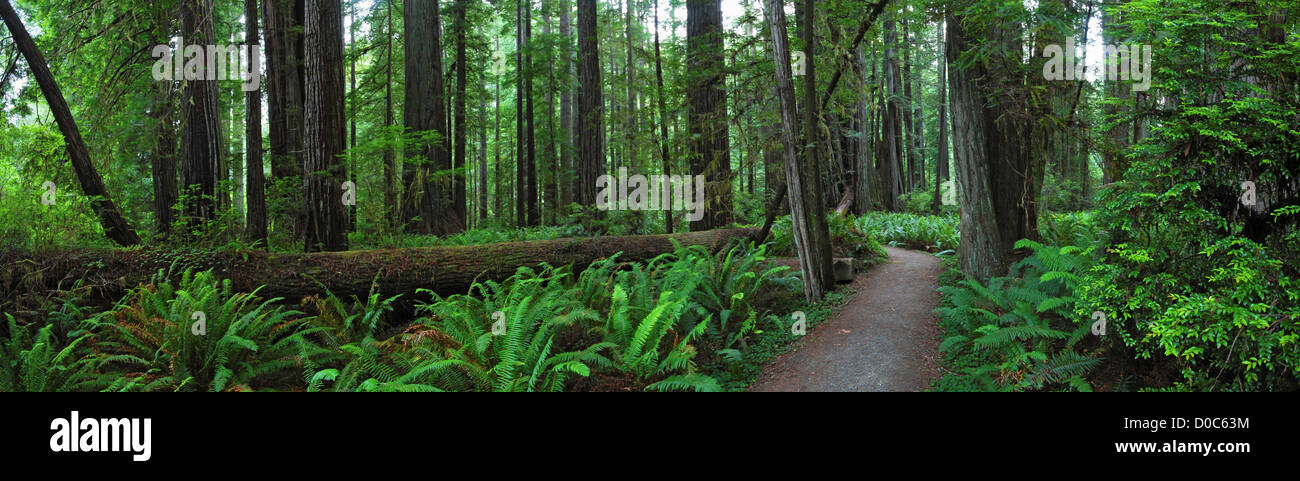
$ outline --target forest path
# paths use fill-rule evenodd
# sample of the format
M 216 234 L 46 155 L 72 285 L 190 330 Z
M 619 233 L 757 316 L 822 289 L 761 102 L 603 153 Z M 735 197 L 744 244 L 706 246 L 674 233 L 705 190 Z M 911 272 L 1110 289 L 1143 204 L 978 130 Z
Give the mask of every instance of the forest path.
M 932 379 L 938 377 L 938 327 L 933 310 L 938 304 L 937 280 L 942 268 L 938 258 L 923 252 L 887 247 L 889 257 L 887 261 L 855 279 L 853 288 L 858 293 L 827 321 L 810 330 L 791 352 L 785 353 L 768 365 L 749 390 L 758 392 L 771 391 L 922 391 L 928 388 Z

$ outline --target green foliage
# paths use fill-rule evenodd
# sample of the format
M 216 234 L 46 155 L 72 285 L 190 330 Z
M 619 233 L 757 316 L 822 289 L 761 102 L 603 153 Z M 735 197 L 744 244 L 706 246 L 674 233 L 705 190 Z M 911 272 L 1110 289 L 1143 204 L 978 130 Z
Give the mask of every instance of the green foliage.
M 1081 350 L 1092 324 L 1079 321 L 1074 310 L 1076 301 L 1072 293 L 1092 263 L 1089 253 L 1072 246 L 1057 248 L 1023 240 L 1016 247 L 1032 249 L 1034 255 L 1018 263 L 1010 276 L 993 278 L 986 284 L 967 279 L 940 288 L 944 303 L 936 312 L 940 315 L 947 334 L 940 347 L 952 364 L 956 357 L 964 357 L 958 368 L 978 388 L 984 390 L 1026 390 L 1072 388 L 1083 391 L 1093 390 L 1086 376 L 1103 361 L 1098 355 Z M 940 385 L 954 386 L 961 384 L 945 379 Z
M 876 237 L 888 245 L 926 250 L 937 252 L 956 248 L 960 240 L 957 218 L 953 217 L 925 216 L 903 213 L 869 212 L 856 218 L 854 225 L 860 230 Z
M 112 310 L 90 321 L 103 334 L 95 346 L 102 354 L 98 365 L 136 369 L 109 386 L 108 390 L 245 390 L 255 388 L 258 382 L 271 380 L 297 368 L 300 342 L 318 329 L 306 327 L 300 313 L 271 305 L 280 299 L 261 300 L 253 293 L 234 293 L 229 280 L 220 281 L 209 271 L 196 273 L 186 270 L 177 284 L 166 281 L 161 271 L 153 283 L 136 288 Z M 194 327 L 202 319 L 205 323 L 206 331 L 199 335 Z
M 851 257 L 861 262 L 859 267 L 869 267 L 883 260 L 888 255 L 881 246 L 878 234 L 860 228 L 855 217 L 848 215 L 841 216 L 833 214 L 827 214 L 827 222 L 833 251 L 836 256 Z M 778 255 L 793 256 L 794 250 L 791 221 L 787 214 L 773 222 L 771 252 Z
M 1300 254 L 1300 194 L 1295 187 L 1295 173 L 1300 171 L 1300 102 L 1289 87 L 1300 65 L 1300 38 L 1285 33 L 1294 29 L 1295 19 L 1278 25 L 1274 9 L 1297 7 L 1296 2 L 1233 4 L 1197 0 L 1177 3 L 1132 2 L 1110 7 L 1124 19 L 1136 42 L 1152 43 L 1160 64 L 1153 83 L 1178 110 L 1157 112 L 1149 133 L 1126 154 L 1122 178 L 1101 192 L 1097 223 L 1109 233 L 1107 248 L 1098 251 L 1099 263 L 1078 287 L 1079 312 L 1104 311 L 1120 341 L 1141 358 L 1176 376 L 1173 385 L 1158 388 L 1201 390 L 1293 390 L 1300 386 L 1300 306 L 1299 270 Z M 1254 207 L 1242 202 L 1243 183 L 1249 181 L 1260 189 Z M 1118 114 L 1105 120 L 1110 125 L 1134 121 Z M 1204 45 L 1227 45 L 1231 48 L 1208 48 Z
M 96 376 L 93 370 L 94 360 L 82 352 L 81 345 L 92 337 L 88 332 L 74 338 L 65 338 L 54 333 L 52 324 L 41 327 L 33 337 L 25 326 L 19 326 L 11 315 L 6 314 L 9 335 L 0 346 L 0 392 L 62 392 L 79 390 L 91 383 Z

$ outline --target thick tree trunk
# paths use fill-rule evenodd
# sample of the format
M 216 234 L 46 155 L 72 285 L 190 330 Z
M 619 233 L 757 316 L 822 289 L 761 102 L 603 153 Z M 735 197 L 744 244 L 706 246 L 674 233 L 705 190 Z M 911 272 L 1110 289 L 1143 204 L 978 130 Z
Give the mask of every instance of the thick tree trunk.
M 854 122 L 859 135 L 854 141 L 856 145 L 854 159 L 854 211 L 859 214 L 865 213 L 872 208 L 872 201 L 875 196 L 873 186 L 871 141 L 870 99 L 874 79 L 867 78 L 865 47 L 859 46 L 856 50 L 855 60 L 859 87 L 854 112 L 855 118 Z
M 1005 274 L 1009 264 L 1001 249 L 1003 241 L 997 228 L 997 219 L 991 190 L 988 153 L 985 147 L 992 120 L 984 107 L 983 86 L 976 84 L 987 75 L 986 69 L 978 62 L 964 68 L 950 68 L 959 63 L 961 53 L 970 48 L 963 24 L 950 12 L 947 17 L 946 59 L 950 67 L 949 75 L 956 176 L 959 186 L 958 192 L 961 206 L 960 229 L 962 236 L 960 246 L 961 269 L 965 274 L 982 282 L 994 276 Z
M 107 237 L 120 245 L 127 246 L 139 244 L 140 240 L 137 234 L 120 212 L 109 196 L 100 175 L 95 169 L 75 121 L 63 95 L 48 67 L 47 63 L 8 0 L 0 0 L 0 13 L 18 49 L 25 59 L 54 117 L 62 135 L 75 172 L 85 195 L 91 198 L 91 207 L 99 218 Z
M 247 92 L 246 133 L 246 153 L 247 157 L 246 176 L 246 191 L 248 211 L 246 230 L 247 237 L 251 242 L 265 241 L 267 237 L 267 226 L 264 164 L 262 154 L 262 141 L 261 90 Z M 257 0 L 245 0 L 246 40 L 251 52 L 258 52 L 259 37 Z
M 402 219 L 409 231 L 422 234 L 444 235 L 461 232 L 464 228 L 453 205 L 454 198 L 452 178 L 447 173 L 451 166 L 448 148 L 447 112 L 443 77 L 439 6 L 437 0 L 408 0 L 404 3 L 406 52 L 405 65 L 406 107 L 404 111 L 404 127 L 410 133 L 436 133 L 436 140 L 422 141 L 406 155 L 407 165 L 413 165 L 405 179 L 405 196 Z
M 781 106 L 781 132 L 786 168 L 786 176 L 794 242 L 803 275 L 805 298 L 811 302 L 819 301 L 833 281 L 829 245 L 819 247 L 816 218 L 822 219 L 821 227 L 826 228 L 819 198 L 812 194 L 816 176 L 810 175 L 806 160 L 802 162 L 798 159 L 795 129 L 798 124 L 785 14 L 780 1 L 769 0 L 765 9 L 770 27 L 773 47 L 776 87 Z M 813 44 L 808 41 L 806 54 L 808 82 L 812 83 L 815 78 Z M 815 110 L 816 94 L 808 96 L 805 106 Z M 815 156 L 815 149 L 810 149 L 807 158 Z M 805 134 L 816 130 L 805 126 Z M 805 9 L 811 13 L 811 0 Z M 812 26 L 810 21 L 804 27 Z
M 302 140 L 303 114 L 301 46 L 302 35 L 301 26 L 302 0 L 263 0 L 263 8 L 268 74 L 268 137 L 272 178 L 281 184 L 276 191 L 277 215 L 283 215 L 292 234 L 300 232 L 305 212 L 301 205 L 302 179 Z
M 882 136 L 879 151 L 878 167 L 881 171 L 881 180 L 885 183 L 882 192 L 884 196 L 884 208 L 890 211 L 898 211 L 902 208 L 898 200 L 906 191 L 906 181 L 903 170 L 902 128 L 901 119 L 902 108 L 899 89 L 901 82 L 901 75 L 897 55 L 897 34 L 895 21 L 891 17 L 884 22 L 885 36 L 885 56 L 882 73 L 884 84 L 885 106 L 882 123 Z
M 211 80 L 188 80 L 182 82 L 182 132 L 181 183 L 184 207 L 183 212 L 187 222 L 193 226 L 217 217 L 217 183 L 221 170 L 221 158 L 224 154 L 220 121 L 218 82 L 215 78 L 216 73 L 200 68 L 198 74 Z M 212 0 L 183 0 L 181 8 L 182 40 L 187 47 L 213 45 L 215 41 Z
M 156 232 L 162 237 L 171 233 L 172 225 L 175 219 L 173 208 L 178 199 L 176 144 L 173 110 L 175 106 L 174 97 L 174 87 L 172 82 L 159 82 L 158 96 L 151 115 L 155 123 L 156 136 L 153 154 L 151 158 L 151 167 L 153 183 L 153 202 Z
M 536 267 L 544 263 L 556 266 L 572 265 L 577 273 L 595 261 L 619 253 L 618 261 L 644 261 L 674 250 L 673 239 L 684 246 L 701 245 L 715 252 L 735 241 L 753 239 L 759 229 L 749 228 L 649 236 L 620 236 L 561 239 L 479 245 L 296 254 L 279 254 L 256 251 L 209 252 L 201 255 L 175 254 L 164 251 L 107 249 L 77 249 L 39 253 L 0 251 L 0 299 L 11 299 L 31 293 L 67 287 L 80 278 L 99 299 L 117 299 L 125 290 L 150 281 L 150 277 L 175 264 L 174 276 L 186 269 L 214 269 L 219 276 L 230 279 L 236 291 L 251 291 L 260 287 L 259 295 L 267 298 L 282 297 L 293 302 L 307 295 L 321 293 L 321 283 L 338 297 L 366 296 L 373 282 L 384 295 L 414 295 L 417 289 L 429 289 L 443 296 L 467 292 L 473 282 L 504 280 L 522 266 Z
M 343 47 L 341 7 L 341 0 L 307 0 L 305 34 L 305 54 L 304 139 L 306 147 L 304 157 L 305 185 L 308 214 L 304 232 L 304 247 L 309 252 L 347 250 L 347 211 L 342 202 L 342 184 L 347 179 L 342 156 L 345 142 Z
M 730 162 L 729 131 L 725 84 L 724 45 L 721 6 L 720 0 L 687 0 L 687 62 L 691 67 L 693 79 L 687 87 L 687 101 L 690 108 L 689 116 L 691 155 L 691 175 L 704 175 L 706 184 L 704 217 L 690 225 L 691 230 L 708 230 L 732 222 L 732 183 Z
M 580 94 L 578 98 L 578 170 L 577 203 L 586 206 L 594 206 L 596 199 L 596 180 L 603 172 L 604 147 L 603 108 L 598 39 L 596 0 L 578 0 L 578 29 Z

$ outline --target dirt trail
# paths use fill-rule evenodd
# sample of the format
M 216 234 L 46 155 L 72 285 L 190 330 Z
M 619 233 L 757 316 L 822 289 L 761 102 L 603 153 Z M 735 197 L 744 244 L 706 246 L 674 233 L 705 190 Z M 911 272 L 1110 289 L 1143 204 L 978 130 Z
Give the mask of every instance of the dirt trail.
M 886 247 L 890 259 L 853 281 L 857 294 L 829 320 L 812 329 L 793 351 L 782 355 L 766 368 L 749 391 L 921 391 L 928 388 L 931 380 L 938 376 L 938 328 L 933 311 L 940 299 L 936 287 L 941 268 L 939 260 L 928 253 Z

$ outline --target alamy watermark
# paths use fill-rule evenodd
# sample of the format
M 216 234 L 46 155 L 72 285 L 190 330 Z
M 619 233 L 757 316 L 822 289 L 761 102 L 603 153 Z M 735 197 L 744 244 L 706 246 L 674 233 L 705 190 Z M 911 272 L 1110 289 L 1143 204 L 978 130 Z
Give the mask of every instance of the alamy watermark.
M 177 40 L 175 47 L 169 44 L 155 45 L 151 52 L 151 56 L 156 59 L 152 69 L 153 78 L 157 81 L 185 80 L 190 81 L 211 80 L 237 80 L 243 82 L 242 90 L 246 92 L 259 90 L 261 78 L 260 65 L 260 52 L 251 45 L 185 45 Z
M 1136 83 L 1130 87 L 1132 91 L 1142 92 L 1148 90 L 1151 84 L 1151 73 L 1152 45 L 1107 45 L 1103 47 L 1106 60 L 1104 70 L 1105 78 L 1110 81 L 1130 81 Z M 1043 68 L 1044 80 L 1084 80 L 1086 72 L 1086 64 L 1078 60 L 1075 44 L 1071 38 L 1064 47 L 1054 43 L 1043 48 L 1043 57 L 1049 57 Z
M 597 208 L 601 210 L 690 210 L 689 220 L 698 221 L 704 218 L 704 196 L 705 180 L 703 175 L 629 175 L 626 167 L 619 167 L 619 176 L 601 175 L 596 180 L 597 193 L 596 198 Z M 694 185 L 694 197 L 691 193 L 692 180 Z

